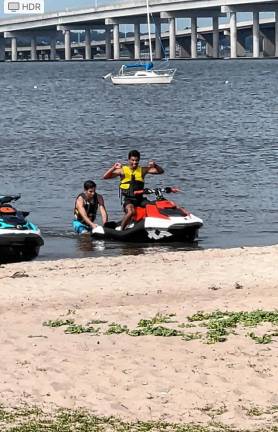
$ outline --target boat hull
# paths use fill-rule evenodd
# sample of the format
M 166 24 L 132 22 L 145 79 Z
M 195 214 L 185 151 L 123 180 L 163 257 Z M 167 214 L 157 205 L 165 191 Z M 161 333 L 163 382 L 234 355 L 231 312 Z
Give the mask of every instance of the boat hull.
M 126 76 L 122 75 L 124 76 L 111 76 L 111 81 L 112 81 L 114 85 L 131 85 L 150 84 L 169 84 L 173 81 L 173 76 L 164 75 L 150 76 Z

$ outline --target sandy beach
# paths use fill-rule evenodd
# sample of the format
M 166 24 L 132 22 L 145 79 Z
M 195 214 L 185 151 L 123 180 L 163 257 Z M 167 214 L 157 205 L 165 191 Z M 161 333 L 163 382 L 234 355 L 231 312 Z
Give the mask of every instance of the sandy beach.
M 204 317 L 199 321 L 191 317 L 199 311 L 209 314 L 216 311 L 229 312 L 275 311 L 278 307 L 278 246 L 267 247 L 164 253 L 154 255 L 126 256 L 112 258 L 80 259 L 0 265 L 0 317 L 1 323 L 0 390 L 0 404 L 8 408 L 19 407 L 22 403 L 54 410 L 58 407 L 74 409 L 82 407 L 99 416 L 115 416 L 127 421 L 152 420 L 208 425 L 212 421 L 247 430 L 261 430 L 278 424 L 278 331 L 278 321 L 262 320 L 254 327 L 241 320 L 228 329 L 221 342 L 208 339 L 208 324 L 212 318 Z M 154 336 L 157 326 L 177 331 L 164 337 Z M 71 334 L 88 327 L 93 328 L 89 333 Z M 141 320 L 154 320 L 148 325 L 137 325 Z M 148 335 L 142 335 L 141 329 L 152 329 Z

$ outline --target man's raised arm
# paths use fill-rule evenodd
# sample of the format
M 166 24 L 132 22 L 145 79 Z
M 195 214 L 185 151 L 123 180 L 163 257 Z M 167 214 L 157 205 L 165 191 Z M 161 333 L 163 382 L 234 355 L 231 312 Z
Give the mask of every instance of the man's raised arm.
M 122 175 L 122 164 L 120 163 L 115 163 L 108 171 L 107 170 L 103 176 L 103 179 L 109 179 L 117 177 Z
M 99 209 L 101 215 L 103 226 L 108 220 L 108 216 L 107 211 L 105 207 L 104 200 L 102 195 L 98 195 Z
M 154 174 L 154 175 L 158 174 L 162 174 L 164 173 L 164 169 L 157 164 L 156 163 L 155 161 L 151 160 L 148 164 L 148 166 L 144 168 L 145 173 L 143 174 Z

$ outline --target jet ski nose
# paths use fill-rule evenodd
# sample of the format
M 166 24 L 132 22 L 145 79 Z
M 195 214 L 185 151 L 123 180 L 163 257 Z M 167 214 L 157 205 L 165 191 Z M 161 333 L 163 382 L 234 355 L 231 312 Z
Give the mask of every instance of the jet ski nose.
M 91 231 L 93 232 L 91 233 L 96 234 L 104 234 L 104 230 L 102 226 L 99 225 Z

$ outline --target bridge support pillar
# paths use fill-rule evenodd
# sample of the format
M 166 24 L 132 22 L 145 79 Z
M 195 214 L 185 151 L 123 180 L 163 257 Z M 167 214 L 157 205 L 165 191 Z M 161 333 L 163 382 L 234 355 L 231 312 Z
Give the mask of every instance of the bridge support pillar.
M 0 61 L 5 61 L 5 39 L 3 34 L 0 34 Z
M 191 58 L 197 58 L 197 17 L 192 17 L 191 20 Z
M 170 59 L 175 59 L 176 57 L 176 25 L 175 18 L 173 17 L 169 19 L 169 45 L 170 49 L 169 51 Z
M 128 58 L 130 59 L 134 59 L 134 47 L 132 45 L 128 44 L 124 44 L 123 47 L 124 50 L 128 51 Z
M 71 60 L 71 37 L 70 30 L 68 30 L 66 29 L 64 34 L 65 52 L 65 60 L 67 61 Z
M 32 37 L 31 38 L 31 61 L 36 61 L 37 59 L 36 42 L 36 37 L 34 36 Z
M 208 58 L 212 58 L 213 56 L 213 35 L 211 34 L 205 34 L 200 36 L 206 43 L 206 55 Z
M 260 55 L 260 43 L 259 24 L 259 13 L 258 11 L 254 11 L 253 14 L 253 56 L 254 58 L 258 58 Z
M 278 57 L 278 11 L 275 11 L 275 57 Z
M 232 11 L 234 12 L 230 12 L 230 58 L 236 58 L 237 56 L 237 21 L 236 12 Z
M 134 59 L 140 59 L 140 23 L 138 22 L 136 23 L 134 23 Z
M 186 37 L 178 40 L 178 44 L 180 48 L 180 57 L 183 58 L 190 58 L 191 54 L 190 50 L 191 48 L 191 41 L 189 37 Z
M 262 28 L 261 32 L 263 37 L 262 40 L 262 46 L 263 56 L 266 57 L 271 57 L 275 56 L 275 33 L 274 29 L 268 28 L 270 29 L 264 29 Z
M 219 20 L 217 16 L 214 16 L 213 19 L 213 34 L 212 53 L 212 57 L 215 58 L 219 58 Z
M 106 28 L 105 35 L 106 57 L 107 60 L 110 60 L 111 58 L 111 32 L 110 28 Z
M 237 54 L 237 57 L 246 57 L 246 41 L 248 36 L 248 32 L 247 32 L 242 31 L 237 34 L 237 46 L 236 50 Z
M 91 40 L 91 30 L 88 28 L 86 28 L 85 31 L 85 59 L 87 60 L 91 60 L 92 58 Z
M 51 37 L 50 42 L 50 59 L 51 61 L 55 61 L 56 59 L 56 35 L 55 37 Z
M 12 37 L 11 40 L 11 57 L 12 61 L 17 61 L 17 39 L 16 37 Z
M 213 58 L 213 53 L 212 44 L 211 44 L 207 42 L 206 45 L 206 57 L 211 58 Z
M 155 58 L 158 60 L 160 60 L 162 56 L 161 50 L 162 52 L 161 45 L 161 21 L 159 17 L 158 17 L 156 18 L 155 19 Z
M 114 56 L 114 60 L 119 60 L 120 56 L 120 51 L 119 34 L 119 24 L 114 24 L 113 27 L 113 38 Z

